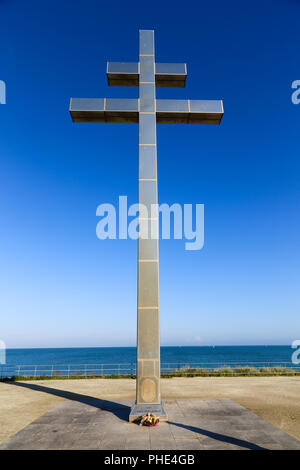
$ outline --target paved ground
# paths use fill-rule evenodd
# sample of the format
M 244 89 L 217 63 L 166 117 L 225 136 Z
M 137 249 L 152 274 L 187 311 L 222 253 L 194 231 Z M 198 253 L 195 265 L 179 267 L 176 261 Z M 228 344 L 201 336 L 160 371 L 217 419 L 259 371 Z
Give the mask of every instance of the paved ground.
M 161 386 L 163 399 L 192 398 L 229 398 L 291 435 L 300 440 L 300 377 L 200 377 L 196 378 L 183 378 L 161 379 Z M 6 440 L 60 403 L 67 401 L 80 401 L 93 398 L 117 402 L 121 400 L 128 400 L 133 401 L 135 397 L 135 380 L 129 379 L 81 379 L 79 380 L 45 380 L 10 383 L 0 383 L 0 443 Z
M 128 401 L 113 402 L 99 399 L 87 399 L 68 401 L 61 403 L 26 427 L 0 446 L 0 449 L 106 449 L 114 450 L 129 449 L 164 449 L 199 450 L 204 449 L 261 450 L 266 449 L 271 450 L 300 449 L 300 442 L 229 399 L 199 399 L 169 399 L 164 402 L 169 418 L 169 423 L 161 423 L 155 428 L 142 427 L 132 423 L 128 423 L 128 416 L 132 402 Z

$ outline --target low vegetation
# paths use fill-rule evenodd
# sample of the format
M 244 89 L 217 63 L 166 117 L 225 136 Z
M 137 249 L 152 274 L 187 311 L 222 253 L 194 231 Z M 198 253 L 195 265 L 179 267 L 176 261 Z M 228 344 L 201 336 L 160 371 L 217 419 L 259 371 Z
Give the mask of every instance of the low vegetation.
M 300 376 L 300 370 L 284 367 L 267 367 L 257 368 L 245 366 L 238 366 L 236 367 L 224 367 L 212 370 L 201 368 L 181 368 L 168 372 L 164 371 L 160 374 L 162 378 L 184 377 L 236 377 L 247 376 L 252 377 L 263 376 Z M 110 375 L 85 375 L 81 370 L 71 375 L 60 375 L 59 373 L 52 375 L 44 375 L 28 376 L 18 375 L 7 378 L 1 378 L 0 380 L 4 382 L 10 381 L 11 382 L 29 380 L 52 380 L 93 379 L 97 378 L 108 379 L 122 379 L 126 378 L 135 379 L 135 375 L 116 374 Z
M 227 376 L 231 377 L 238 376 L 280 376 L 285 375 L 291 376 L 300 375 L 300 370 L 296 370 L 291 368 L 283 367 L 266 367 L 258 368 L 246 366 L 238 366 L 236 367 L 225 367 L 217 369 L 212 370 L 201 368 L 188 368 L 180 369 L 166 373 L 162 374 L 163 377 L 222 377 Z

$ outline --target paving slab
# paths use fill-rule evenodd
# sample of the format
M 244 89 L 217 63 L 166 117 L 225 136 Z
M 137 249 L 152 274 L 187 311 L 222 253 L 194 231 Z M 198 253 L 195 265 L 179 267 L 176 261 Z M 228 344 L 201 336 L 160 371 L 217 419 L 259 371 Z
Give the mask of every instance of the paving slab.
M 0 450 L 11 449 L 19 450 L 32 449 L 40 450 L 61 449 L 99 449 L 114 450 L 131 449 L 157 450 L 161 449 L 170 450 L 221 450 L 225 449 L 244 450 L 300 450 L 300 441 L 279 429 L 230 399 L 213 399 L 184 398 L 165 400 L 164 405 L 169 418 L 169 422 L 162 422 L 155 428 L 142 427 L 128 421 L 129 414 L 133 403 L 129 401 L 113 401 L 99 399 L 64 401 L 14 435 L 0 446 Z

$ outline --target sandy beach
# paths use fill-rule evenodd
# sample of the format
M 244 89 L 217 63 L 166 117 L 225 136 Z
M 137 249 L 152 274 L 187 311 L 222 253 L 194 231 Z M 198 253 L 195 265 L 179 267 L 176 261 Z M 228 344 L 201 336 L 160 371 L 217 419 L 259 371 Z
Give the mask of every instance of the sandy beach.
M 161 380 L 162 394 L 163 399 L 172 398 L 230 398 L 296 438 L 300 439 L 300 377 L 200 377 L 196 378 L 174 378 Z M 0 442 L 4 441 L 62 401 L 79 399 L 82 395 L 110 400 L 135 399 L 135 380 L 127 379 L 114 380 L 110 379 L 83 379 L 79 380 L 52 380 L 28 381 L 13 383 L 0 383 Z

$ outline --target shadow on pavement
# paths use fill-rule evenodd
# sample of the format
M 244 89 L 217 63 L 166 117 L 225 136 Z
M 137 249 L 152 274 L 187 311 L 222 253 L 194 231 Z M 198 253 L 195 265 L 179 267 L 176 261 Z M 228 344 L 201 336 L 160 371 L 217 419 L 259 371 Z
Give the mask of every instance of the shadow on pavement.
M 64 390 L 60 390 L 42 385 L 35 384 L 22 382 L 5 382 L 8 384 L 33 390 L 35 391 L 47 393 L 56 396 L 68 399 L 74 401 L 82 403 L 87 404 L 96 408 L 110 412 L 120 419 L 124 421 L 128 421 L 128 417 L 131 409 L 129 406 L 119 403 L 111 401 L 100 399 L 90 396 L 76 393 Z
M 236 438 L 217 433 L 203 429 L 192 426 L 174 422 L 169 422 L 169 424 L 180 427 L 211 438 L 216 440 L 241 447 L 250 450 L 268 450 L 255 444 Z

